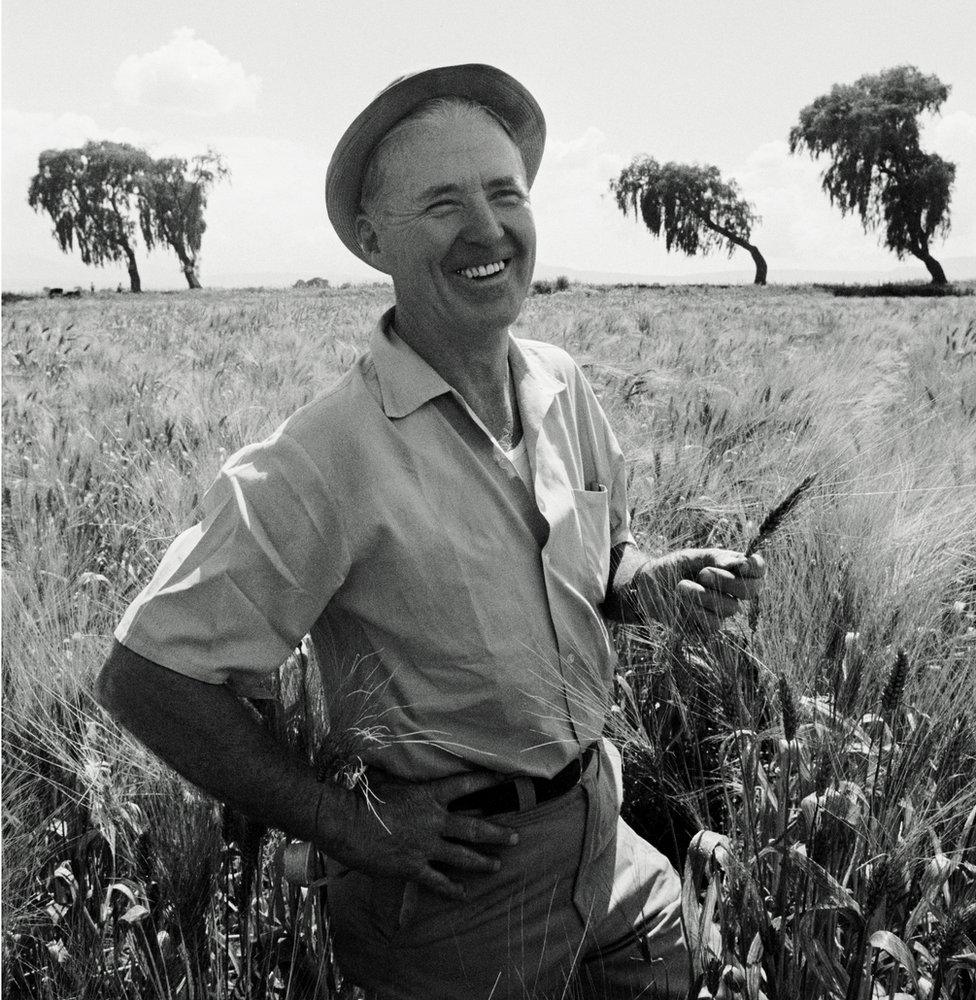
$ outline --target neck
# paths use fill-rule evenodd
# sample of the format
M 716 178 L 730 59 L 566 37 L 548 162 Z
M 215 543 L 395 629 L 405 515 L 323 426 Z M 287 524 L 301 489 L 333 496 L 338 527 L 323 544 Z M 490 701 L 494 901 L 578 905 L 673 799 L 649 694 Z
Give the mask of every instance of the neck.
M 467 340 L 452 336 L 443 336 L 430 327 L 412 323 L 398 311 L 394 316 L 395 333 L 423 358 L 467 403 L 497 440 L 513 446 L 521 437 L 521 426 L 518 418 L 516 396 L 512 390 L 508 361 L 508 329 L 489 331 Z
M 473 331 L 467 335 L 456 329 L 442 330 L 438 324 L 423 320 L 417 321 L 407 312 L 398 307 L 395 312 L 394 325 L 396 334 L 414 350 L 455 389 L 468 401 L 469 395 L 502 390 L 508 382 L 508 327 Z

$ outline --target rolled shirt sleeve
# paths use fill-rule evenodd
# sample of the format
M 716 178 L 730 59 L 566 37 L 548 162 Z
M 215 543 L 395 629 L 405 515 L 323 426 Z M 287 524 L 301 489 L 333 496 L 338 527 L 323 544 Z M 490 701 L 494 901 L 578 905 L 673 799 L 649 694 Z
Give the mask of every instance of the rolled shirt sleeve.
M 123 645 L 158 664 L 208 683 L 229 683 L 243 694 L 262 693 L 269 676 L 301 641 L 346 576 L 350 562 L 340 508 L 304 449 L 287 434 L 287 423 L 264 442 L 244 448 L 231 457 L 204 498 L 204 519 L 175 538 L 150 582 L 127 611 L 114 634 Z

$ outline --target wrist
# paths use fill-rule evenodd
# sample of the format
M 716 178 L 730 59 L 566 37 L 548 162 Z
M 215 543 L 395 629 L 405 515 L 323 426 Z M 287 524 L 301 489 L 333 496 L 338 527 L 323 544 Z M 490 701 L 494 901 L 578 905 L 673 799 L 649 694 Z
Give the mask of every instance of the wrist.
M 354 817 L 359 805 L 357 799 L 360 793 L 355 790 L 350 791 L 331 781 L 325 781 L 318 784 L 318 792 L 313 815 L 313 827 L 310 837 L 322 851 L 331 856 L 341 855 L 344 845 L 350 842 L 350 830 L 354 824 Z
M 634 592 L 634 598 L 642 616 L 647 620 L 661 622 L 664 618 L 666 603 L 666 589 L 663 578 L 671 575 L 668 573 L 667 556 L 649 558 L 635 575 L 631 586 Z

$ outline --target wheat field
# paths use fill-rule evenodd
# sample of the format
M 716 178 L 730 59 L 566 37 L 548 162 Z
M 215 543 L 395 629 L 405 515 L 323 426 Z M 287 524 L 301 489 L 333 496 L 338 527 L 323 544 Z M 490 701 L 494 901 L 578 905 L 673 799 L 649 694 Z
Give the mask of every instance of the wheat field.
M 658 629 L 616 628 L 621 660 L 609 730 L 625 753 L 627 818 L 684 869 L 686 926 L 702 995 L 776 1000 L 879 997 L 972 998 L 976 985 L 976 311 L 973 298 L 837 298 L 813 288 L 570 288 L 527 300 L 515 333 L 563 345 L 585 368 L 628 456 L 634 533 L 649 552 L 706 544 L 745 548 L 775 504 L 810 475 L 814 484 L 763 545 L 769 572 L 764 596 L 717 639 L 704 643 Z M 282 838 L 222 809 L 173 776 L 119 731 L 95 706 L 89 690 L 116 623 L 175 533 L 194 520 L 200 499 L 227 455 L 270 430 L 350 365 L 391 296 L 387 288 L 215 291 L 14 302 L 3 312 L 3 976 L 9 997 L 354 997 L 331 962 L 326 894 L 284 880 Z M 321 730 L 314 665 L 301 648 L 282 669 L 277 701 L 263 713 L 277 734 L 309 758 L 347 745 Z

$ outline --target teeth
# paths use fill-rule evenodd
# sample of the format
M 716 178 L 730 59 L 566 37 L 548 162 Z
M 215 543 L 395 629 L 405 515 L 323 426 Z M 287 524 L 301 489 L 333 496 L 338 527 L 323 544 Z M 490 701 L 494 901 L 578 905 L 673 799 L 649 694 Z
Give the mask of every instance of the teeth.
M 497 273 L 503 270 L 506 266 L 505 261 L 499 261 L 485 265 L 480 265 L 459 270 L 457 273 L 470 279 L 479 278 L 483 278 Z

